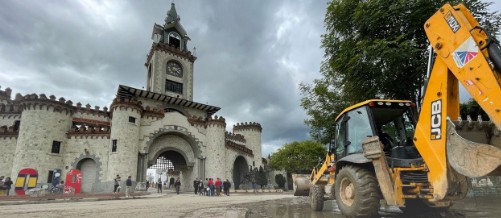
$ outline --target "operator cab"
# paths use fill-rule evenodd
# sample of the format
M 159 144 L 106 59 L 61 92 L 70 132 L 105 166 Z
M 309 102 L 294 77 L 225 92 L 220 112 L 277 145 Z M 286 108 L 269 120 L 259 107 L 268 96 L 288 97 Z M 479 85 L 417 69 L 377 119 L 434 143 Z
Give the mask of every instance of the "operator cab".
M 362 142 L 368 137 L 375 136 L 379 136 L 379 139 L 383 145 L 383 151 L 389 160 L 389 164 L 395 162 L 391 159 L 401 160 L 399 159 L 413 159 L 420 158 L 419 154 L 413 143 L 413 138 L 415 126 L 417 119 L 417 111 L 414 103 L 408 101 L 375 99 L 362 102 L 346 109 L 336 118 L 336 133 L 335 146 L 336 160 L 352 154 L 363 153 Z M 404 163 L 405 166 L 411 163 Z

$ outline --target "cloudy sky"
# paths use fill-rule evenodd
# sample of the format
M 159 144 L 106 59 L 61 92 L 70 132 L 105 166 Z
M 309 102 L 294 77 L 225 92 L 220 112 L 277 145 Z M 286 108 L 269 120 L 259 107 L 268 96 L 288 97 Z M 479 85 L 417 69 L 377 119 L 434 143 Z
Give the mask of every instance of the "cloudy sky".
M 226 118 L 228 131 L 237 122 L 260 122 L 263 127 L 263 153 L 268 154 L 284 144 L 297 140 L 307 140 L 309 128 L 304 125 L 305 113 L 299 106 L 298 84 L 302 82 L 309 83 L 319 76 L 319 67 L 324 54 L 320 46 L 320 36 L 324 33 L 323 20 L 328 0 L 258 0 L 254 1 L 234 0 L 176 0 L 176 8 L 181 20 L 191 39 L 189 48 L 196 47 L 197 60 L 195 64 L 194 101 L 222 107 L 218 114 Z M 79 1 L 19 0 L 1 0 L 0 8 L 0 86 L 12 88 L 14 93 L 28 94 L 33 93 L 52 95 L 94 106 L 109 106 L 120 84 L 141 88 L 146 86 L 146 70 L 144 63 L 152 42 L 151 33 L 154 22 L 162 24 L 171 4 L 171 0 L 121 1 L 83 0 Z M 499 5 L 495 5 L 495 10 L 499 10 Z

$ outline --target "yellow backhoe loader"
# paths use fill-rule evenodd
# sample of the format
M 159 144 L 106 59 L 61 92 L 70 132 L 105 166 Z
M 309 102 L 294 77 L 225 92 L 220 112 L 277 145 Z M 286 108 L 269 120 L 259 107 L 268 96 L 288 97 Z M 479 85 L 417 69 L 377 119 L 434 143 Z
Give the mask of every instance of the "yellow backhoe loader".
M 368 100 L 347 108 L 336 118 L 334 143 L 329 148 L 321 167 L 313 169 L 312 173 L 308 178 L 295 177 L 295 194 L 309 193 L 311 206 L 315 210 L 323 210 L 324 200 L 336 200 L 339 208 L 344 215 L 351 217 L 370 217 L 377 216 L 381 199 L 385 200 L 387 205 L 396 205 L 404 211 L 414 211 L 419 212 L 446 209 L 455 201 L 465 197 L 468 189 L 467 177 L 473 177 L 501 175 L 501 100 L 501 53 L 498 42 L 487 34 L 463 4 L 453 6 L 446 4 L 437 11 L 423 26 L 436 55 L 419 111 L 413 102 L 404 100 Z M 459 118 L 459 82 L 463 85 L 473 98 L 489 116 L 491 122 L 468 123 L 464 121 L 451 121 Z M 481 125 L 482 134 L 475 134 L 460 136 L 455 129 L 469 125 Z

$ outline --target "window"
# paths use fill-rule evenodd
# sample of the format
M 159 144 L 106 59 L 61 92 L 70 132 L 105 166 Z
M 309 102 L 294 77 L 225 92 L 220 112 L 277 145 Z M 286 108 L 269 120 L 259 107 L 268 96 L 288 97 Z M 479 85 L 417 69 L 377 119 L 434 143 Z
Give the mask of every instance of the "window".
M 52 146 L 51 153 L 54 153 L 59 154 L 60 152 L 60 148 L 61 142 L 59 141 L 53 141 Z
M 131 116 L 129 116 L 129 123 L 135 124 L 136 120 L 136 118 Z
M 148 76 L 147 80 L 148 82 L 147 87 L 147 91 L 151 91 L 152 89 L 153 82 L 152 75 L 152 69 L 151 64 L 148 68 L 148 74 L 147 78 Z
M 16 120 L 14 123 L 14 131 L 18 131 L 20 126 L 20 120 Z
M 168 91 L 181 94 L 183 93 L 183 84 L 181 83 L 175 82 L 170 80 L 166 80 L 166 91 Z
M 346 116 L 341 117 L 336 125 L 336 137 L 335 141 L 336 151 L 336 158 L 340 158 L 344 157 L 344 153 L 346 144 L 346 120 Z
M 48 174 L 48 178 L 47 183 L 52 183 L 52 182 L 54 175 L 54 171 L 53 170 L 49 170 Z
M 112 142 L 112 152 L 116 152 L 117 150 L 117 139 L 113 139 Z
M 175 47 L 176 48 L 180 49 L 181 43 L 180 44 L 181 40 L 181 39 L 180 35 L 176 32 L 169 32 L 167 39 L 168 39 L 168 44 Z
M 359 153 L 362 152 L 362 142 L 368 137 L 373 136 L 373 133 L 370 121 L 369 120 L 367 112 L 366 107 L 360 107 L 362 108 L 355 109 L 347 113 L 349 117 L 348 124 L 348 142 L 349 142 L 347 150 L 347 154 Z

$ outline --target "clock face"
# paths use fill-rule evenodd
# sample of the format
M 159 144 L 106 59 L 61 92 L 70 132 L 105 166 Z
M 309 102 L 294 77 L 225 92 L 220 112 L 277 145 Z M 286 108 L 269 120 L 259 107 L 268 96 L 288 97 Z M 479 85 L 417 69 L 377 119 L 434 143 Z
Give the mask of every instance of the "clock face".
M 172 62 L 172 61 L 167 63 L 167 73 L 170 75 L 178 77 L 182 77 L 183 75 L 182 69 L 181 66 L 176 62 Z

